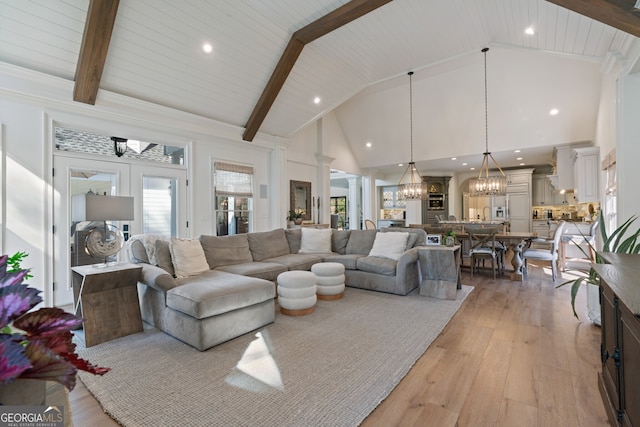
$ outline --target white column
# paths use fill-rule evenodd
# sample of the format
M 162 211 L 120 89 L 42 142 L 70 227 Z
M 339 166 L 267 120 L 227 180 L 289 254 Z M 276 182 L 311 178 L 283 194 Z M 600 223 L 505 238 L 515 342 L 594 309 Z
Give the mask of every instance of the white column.
M 316 156 L 318 163 L 318 170 L 316 198 L 316 206 L 312 208 L 315 210 L 318 225 L 319 224 L 330 224 L 330 165 L 335 159 L 335 158 L 318 154 Z
M 281 144 L 276 144 L 276 147 L 272 150 L 270 160 L 272 173 L 270 179 L 268 193 L 267 197 L 270 197 L 270 207 L 271 217 L 270 219 L 271 229 L 282 228 L 286 228 L 286 219 L 288 211 L 289 199 L 289 186 L 287 168 L 287 151 L 285 146 Z
M 361 207 L 361 199 L 360 195 L 362 194 L 361 187 L 362 178 L 358 177 L 352 177 L 348 179 L 349 186 L 348 199 L 348 209 L 349 225 L 349 229 L 359 229 L 363 218 L 360 217 Z
M 406 213 L 405 226 L 409 226 L 411 224 L 422 224 L 422 200 L 410 200 L 406 202 L 406 206 L 405 211 Z

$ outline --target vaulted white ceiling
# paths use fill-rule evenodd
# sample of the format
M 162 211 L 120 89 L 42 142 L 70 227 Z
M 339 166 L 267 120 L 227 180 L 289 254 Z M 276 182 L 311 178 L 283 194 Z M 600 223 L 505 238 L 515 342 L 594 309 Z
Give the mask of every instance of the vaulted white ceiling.
M 415 69 L 415 111 L 430 115 L 441 106 L 439 122 L 450 122 L 435 133 L 433 125 L 415 126 L 413 140 L 438 142 L 419 154 L 424 160 L 445 157 L 452 151 L 437 148 L 452 141 L 461 156 L 484 150 L 484 112 L 478 112 L 478 84 L 482 85 L 481 47 L 492 46 L 489 59 L 505 74 L 494 76 L 491 91 L 506 93 L 497 84 L 510 76 L 503 67 L 521 70 L 527 61 L 534 63 L 544 52 L 544 62 L 573 69 L 590 74 L 585 78 L 593 84 L 593 72 L 610 52 L 619 51 L 630 35 L 543 0 L 395 0 L 307 45 L 304 49 L 260 129 L 261 133 L 287 137 L 334 109 L 352 149 L 364 167 L 386 167 L 397 161 L 392 150 L 367 150 L 364 141 L 390 139 L 383 129 L 406 131 L 396 139 L 402 141 L 405 161 L 408 153 L 406 114 L 392 105 L 407 105 L 407 71 Z M 292 33 L 348 2 L 344 0 L 181 0 L 121 0 L 99 89 L 137 98 L 241 127 L 244 127 Z M 0 61 L 74 81 L 89 0 L 0 0 Z M 462 68 L 459 83 L 468 82 L 475 113 L 472 123 L 456 121 L 455 102 L 460 102 L 458 113 L 467 110 L 460 89 L 452 92 L 450 105 L 446 105 L 447 93 L 440 84 L 457 85 L 450 77 L 438 79 L 440 73 L 455 73 Z M 578 96 L 573 102 L 565 100 L 566 110 L 587 111 L 587 120 L 592 120 L 598 100 Z M 479 146 L 465 147 L 465 127 L 479 127 Z M 558 119 L 572 121 L 559 126 L 563 130 L 580 127 L 581 122 L 574 116 Z M 369 103 L 391 87 L 391 98 L 373 105 Z M 366 104 L 369 116 L 363 119 L 354 113 Z M 560 141 L 537 140 L 537 146 L 552 145 Z M 208 55 L 201 48 L 208 41 L 214 50 Z M 503 111 L 515 111 L 519 102 L 515 101 Z M 532 37 L 523 32 L 528 26 L 536 31 Z M 519 134 L 515 130 L 504 138 L 513 138 Z M 543 126 L 546 118 L 530 126 Z M 322 100 L 317 105 L 312 101 L 317 95 Z M 535 86 L 533 94 L 546 89 Z

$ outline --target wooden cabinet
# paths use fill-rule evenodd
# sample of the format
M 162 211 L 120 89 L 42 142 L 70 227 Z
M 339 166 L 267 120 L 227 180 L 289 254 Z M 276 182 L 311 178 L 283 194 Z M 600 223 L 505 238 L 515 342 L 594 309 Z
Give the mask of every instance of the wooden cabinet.
M 600 172 L 599 165 L 599 147 L 590 147 L 586 148 L 578 148 L 573 150 L 574 172 L 574 197 L 580 202 L 594 202 L 599 201 L 599 178 Z
M 640 286 L 638 278 L 640 274 L 640 255 L 607 253 L 603 255 L 609 264 L 597 264 L 593 267 L 600 276 L 601 316 L 601 351 L 602 369 L 598 376 L 600 391 L 612 425 L 631 426 L 640 426 L 640 407 L 637 403 L 640 395 Z
M 386 186 L 381 188 L 381 195 L 382 209 L 394 209 L 398 208 L 403 209 L 406 207 L 406 202 L 403 200 L 398 200 L 398 186 Z
M 530 232 L 532 219 L 531 216 L 532 209 L 531 200 L 532 173 L 534 169 L 521 169 L 507 172 L 508 219 L 510 223 L 510 230 L 518 232 Z
M 534 175 L 532 178 L 532 202 L 533 206 L 556 205 L 556 194 L 549 178 L 545 175 Z
M 533 227 L 532 231 L 537 234 L 538 237 L 543 238 L 547 238 L 549 237 L 549 233 L 550 227 L 549 222 L 546 220 L 533 220 Z

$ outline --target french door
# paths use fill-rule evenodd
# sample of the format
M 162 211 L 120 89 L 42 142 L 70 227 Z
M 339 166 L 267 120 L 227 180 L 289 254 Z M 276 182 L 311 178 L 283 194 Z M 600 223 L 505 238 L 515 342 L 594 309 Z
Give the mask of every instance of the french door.
M 125 237 L 145 232 L 176 236 L 187 236 L 187 205 L 186 170 L 181 168 L 161 167 L 56 155 L 54 156 L 53 205 L 54 236 L 53 241 L 53 306 L 65 306 L 73 303 L 71 267 L 77 265 L 95 264 L 101 262 L 86 254 L 84 250 L 84 239 L 92 223 L 76 223 L 71 221 L 71 195 L 93 193 L 103 195 L 133 196 L 134 200 L 134 221 L 121 221 L 114 224 L 123 231 Z M 120 260 L 125 260 L 123 251 L 118 255 Z

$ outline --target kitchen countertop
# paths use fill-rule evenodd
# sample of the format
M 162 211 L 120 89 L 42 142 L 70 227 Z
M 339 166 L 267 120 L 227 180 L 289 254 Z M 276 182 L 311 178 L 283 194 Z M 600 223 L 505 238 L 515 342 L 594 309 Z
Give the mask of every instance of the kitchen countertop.
M 581 223 L 590 224 L 594 221 L 588 220 L 589 221 L 584 221 L 581 219 L 570 219 L 554 218 L 550 219 L 540 218 L 533 218 L 533 221 L 540 221 L 558 223 L 561 221 L 576 223 Z

